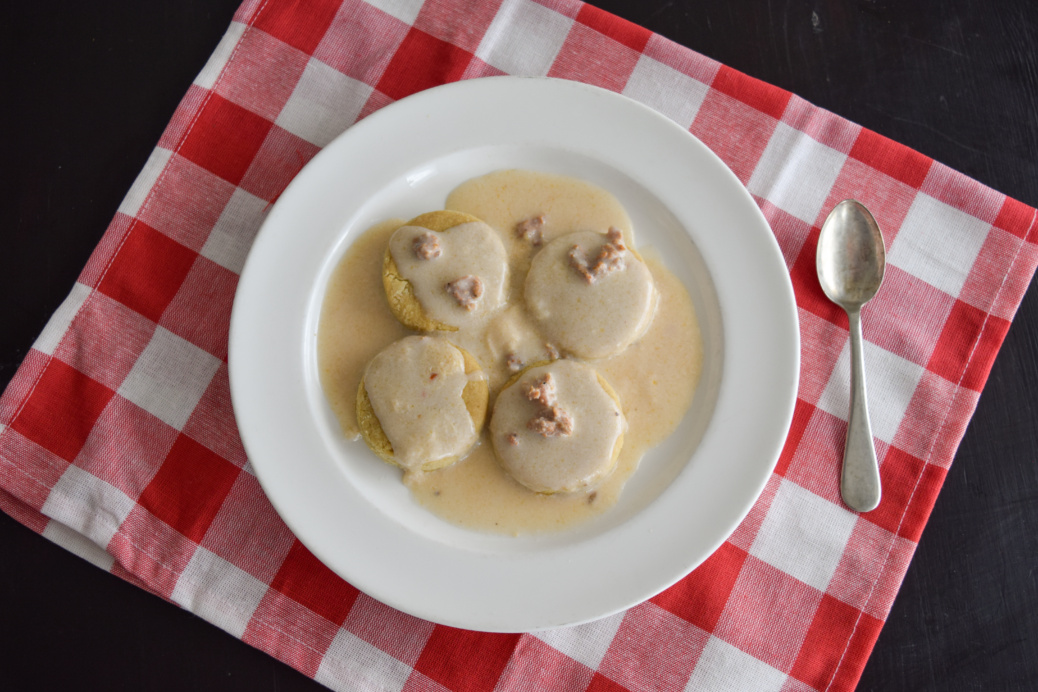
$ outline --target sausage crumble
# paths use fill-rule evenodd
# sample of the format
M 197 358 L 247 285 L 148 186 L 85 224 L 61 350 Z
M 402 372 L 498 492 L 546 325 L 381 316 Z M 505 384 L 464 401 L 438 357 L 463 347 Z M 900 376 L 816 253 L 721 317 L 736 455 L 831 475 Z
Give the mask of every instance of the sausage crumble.
M 469 311 L 474 310 L 477 302 L 483 293 L 483 284 L 479 277 L 471 275 L 465 275 L 445 284 L 445 289 L 448 294 L 456 300 L 459 306 Z
M 573 419 L 558 404 L 554 380 L 549 372 L 532 383 L 523 383 L 523 390 L 527 399 L 538 405 L 537 415 L 529 420 L 527 424 L 528 429 L 545 437 L 554 437 L 571 434 L 573 430 Z
M 442 250 L 438 242 L 438 237 L 431 232 L 426 232 L 414 238 L 412 246 L 415 255 L 420 259 L 425 260 L 433 259 L 442 255 Z
M 521 239 L 529 242 L 534 246 L 541 246 L 543 239 L 542 230 L 545 223 L 545 219 L 544 214 L 529 218 L 517 224 L 515 230 L 517 237 Z
M 589 262 L 587 255 L 579 246 L 573 245 L 568 254 L 570 266 L 582 276 L 586 283 L 593 284 L 596 280 L 613 271 L 624 269 L 626 265 L 624 253 L 627 249 L 622 237 L 622 233 L 617 227 L 610 227 L 606 235 L 607 241 L 600 249 L 593 262 Z

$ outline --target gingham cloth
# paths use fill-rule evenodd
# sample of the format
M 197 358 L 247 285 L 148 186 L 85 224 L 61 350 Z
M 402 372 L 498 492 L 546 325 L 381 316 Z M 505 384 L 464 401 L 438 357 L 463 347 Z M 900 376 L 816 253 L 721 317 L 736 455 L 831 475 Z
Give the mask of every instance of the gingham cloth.
M 886 616 L 1004 335 L 1038 262 L 1036 211 L 887 139 L 588 5 L 570 0 L 247 0 L 211 59 L 192 86 L 65 302 L 50 321 L 0 400 L 0 508 L 31 528 L 119 576 L 181 606 L 333 688 L 345 690 L 848 690 L 854 686 Z M 732 537 L 692 575 L 645 604 L 585 626 L 520 635 L 483 634 L 434 625 L 388 608 L 339 579 L 313 557 L 284 526 L 259 488 L 237 436 L 228 392 L 227 341 L 230 310 L 239 271 L 264 216 L 289 181 L 318 150 L 360 118 L 397 99 L 443 82 L 499 74 L 564 76 L 621 92 L 661 111 L 706 143 L 731 167 L 763 210 L 781 246 L 796 291 L 802 340 L 802 368 L 793 426 L 778 465 L 758 503 Z M 820 224 L 834 203 L 853 196 L 868 205 L 885 231 L 888 262 L 884 289 L 864 314 L 872 419 L 885 490 L 881 507 L 861 517 L 840 504 L 837 482 L 848 408 L 849 355 L 846 317 L 824 297 L 815 278 L 814 255 Z

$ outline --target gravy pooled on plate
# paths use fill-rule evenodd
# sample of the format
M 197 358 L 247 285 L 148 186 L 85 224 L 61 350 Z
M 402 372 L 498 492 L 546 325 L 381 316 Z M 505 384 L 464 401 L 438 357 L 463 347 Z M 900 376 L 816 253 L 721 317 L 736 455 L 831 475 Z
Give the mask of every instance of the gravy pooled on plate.
M 560 358 L 589 366 L 614 392 L 627 425 L 613 470 L 573 491 L 548 494 L 529 490 L 503 470 L 486 435 L 467 457 L 447 467 L 430 472 L 405 472 L 403 480 L 419 503 L 443 518 L 466 527 L 510 534 L 556 530 L 584 521 L 611 507 L 644 453 L 671 434 L 690 405 L 700 373 L 703 349 L 692 303 L 683 285 L 650 249 L 638 252 L 630 219 L 615 197 L 600 188 L 570 177 L 507 169 L 464 182 L 450 194 L 444 207 L 483 220 L 497 235 L 508 261 L 503 305 L 477 328 L 438 332 L 473 356 L 488 377 L 491 409 L 505 384 L 523 369 Z M 353 243 L 334 272 L 326 290 L 318 333 L 318 358 L 322 387 L 346 437 L 357 439 L 359 431 L 354 404 L 364 367 L 382 348 L 412 332 L 392 317 L 382 285 L 383 260 L 390 237 L 406 222 L 393 219 L 372 228 Z M 535 258 L 557 238 L 577 232 L 563 256 L 572 279 L 587 284 L 579 268 L 592 272 L 605 244 L 615 241 L 624 246 L 626 267 L 641 265 L 652 281 L 651 308 L 646 323 L 623 326 L 627 336 L 610 338 L 621 344 L 612 355 L 587 360 L 573 359 L 580 347 L 569 344 L 559 332 L 546 329 L 544 315 L 534 316 L 526 303 L 526 279 Z M 420 233 L 410 240 L 412 252 L 434 253 L 428 239 L 418 241 Z M 605 286 L 620 273 L 606 268 L 591 288 Z M 568 254 L 574 244 L 579 248 L 574 267 Z M 611 262 L 611 250 L 601 260 Z

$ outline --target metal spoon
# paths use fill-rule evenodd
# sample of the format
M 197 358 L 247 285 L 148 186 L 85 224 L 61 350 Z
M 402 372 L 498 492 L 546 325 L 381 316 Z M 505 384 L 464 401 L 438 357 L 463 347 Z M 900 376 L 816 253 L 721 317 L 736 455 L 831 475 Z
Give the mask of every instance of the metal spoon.
M 854 200 L 846 200 L 837 204 L 822 226 L 816 254 L 816 267 L 821 287 L 829 298 L 848 313 L 851 351 L 851 404 L 841 479 L 841 492 L 844 502 L 855 511 L 866 512 L 878 506 L 881 496 L 880 477 L 867 406 L 861 330 L 860 309 L 878 292 L 884 275 L 885 255 L 882 234 L 875 219 L 863 205 Z

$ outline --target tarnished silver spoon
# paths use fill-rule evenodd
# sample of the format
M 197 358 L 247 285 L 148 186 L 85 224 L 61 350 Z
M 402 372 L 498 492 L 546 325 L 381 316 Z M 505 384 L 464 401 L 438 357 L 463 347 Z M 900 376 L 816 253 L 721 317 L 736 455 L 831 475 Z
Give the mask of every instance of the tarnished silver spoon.
M 855 511 L 866 512 L 878 506 L 881 496 L 881 483 L 867 406 L 860 313 L 861 307 L 875 296 L 883 280 L 885 265 L 885 253 L 882 235 L 877 223 L 869 211 L 856 200 L 845 200 L 836 205 L 822 226 L 816 254 L 816 267 L 821 287 L 829 298 L 848 313 L 851 351 L 851 402 L 841 479 L 841 494 L 845 503 Z

